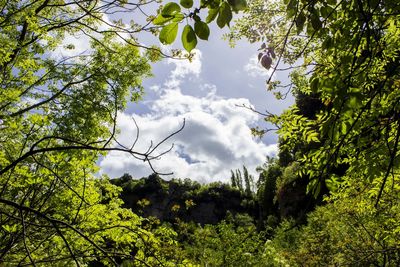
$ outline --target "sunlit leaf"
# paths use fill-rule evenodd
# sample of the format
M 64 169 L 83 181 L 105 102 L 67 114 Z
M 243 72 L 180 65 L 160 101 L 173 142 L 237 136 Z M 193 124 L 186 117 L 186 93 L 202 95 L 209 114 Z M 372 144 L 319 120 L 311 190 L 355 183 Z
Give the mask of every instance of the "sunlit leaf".
M 225 2 L 221 4 L 218 15 L 217 21 L 217 25 L 221 28 L 222 28 L 226 25 L 230 26 L 229 25 L 230 20 L 231 22 L 232 16 L 232 12 L 230 6 Z
M 193 5 L 193 0 L 180 0 L 180 5 L 184 7 L 185 8 L 191 8 Z
M 214 8 L 216 9 L 209 9 L 208 15 L 207 16 L 205 22 L 208 23 L 212 22 L 217 16 L 219 11 L 219 8 Z
M 160 33 L 159 38 L 160 42 L 163 44 L 170 44 L 174 42 L 176 38 L 178 30 L 178 24 L 177 22 L 173 22 L 163 27 Z
M 182 43 L 184 48 L 189 52 L 195 48 L 197 44 L 197 38 L 195 32 L 192 27 L 193 26 L 187 25 L 186 25 L 183 30 L 182 35 Z
M 196 21 L 194 25 L 194 29 L 196 34 L 200 39 L 204 40 L 208 40 L 208 38 L 210 34 L 210 30 L 208 26 L 205 22 L 200 21 Z
M 165 5 L 161 11 L 161 15 L 165 17 L 172 16 L 181 11 L 181 9 L 179 5 L 173 2 L 170 2 Z

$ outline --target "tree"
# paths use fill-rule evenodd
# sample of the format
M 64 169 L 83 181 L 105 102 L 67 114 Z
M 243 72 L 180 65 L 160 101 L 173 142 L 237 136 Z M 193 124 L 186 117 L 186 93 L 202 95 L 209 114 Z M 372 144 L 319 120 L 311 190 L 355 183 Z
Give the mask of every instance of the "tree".
M 265 266 L 263 261 L 264 253 L 262 246 L 264 242 L 263 233 L 257 232 L 255 226 L 251 223 L 247 223 L 243 225 L 236 226 L 233 221 L 223 221 L 215 225 L 206 225 L 202 227 L 197 227 L 189 233 L 187 239 L 183 242 L 184 248 L 184 252 L 187 258 L 202 266 Z M 184 224 L 180 224 L 181 228 L 189 227 Z M 235 220 L 240 224 L 240 219 Z
M 399 81 L 400 69 L 399 52 L 399 16 L 400 6 L 397 1 L 361 1 L 357 0 L 341 1 L 330 0 L 312 1 L 279 1 L 267 2 L 255 0 L 249 3 L 249 11 L 235 25 L 230 37 L 232 41 L 245 36 L 252 42 L 260 42 L 261 47 L 271 59 L 274 73 L 289 69 L 290 85 L 282 85 L 271 77 L 267 81 L 268 90 L 278 90 L 287 87 L 296 95 L 296 104 L 278 116 L 269 116 L 265 118 L 278 126 L 280 153 L 283 157 L 282 164 L 286 169 L 295 163 L 299 166 L 297 175 L 308 180 L 307 192 L 321 198 L 321 193 L 331 196 L 324 201 L 325 206 L 309 214 L 308 223 L 294 234 L 282 234 L 283 251 L 293 256 L 294 264 L 305 265 L 399 265 L 398 235 L 391 218 L 396 218 L 398 206 L 398 185 L 400 128 L 399 103 L 400 98 Z M 286 232 L 297 231 L 296 224 L 286 228 Z M 274 237 L 277 243 L 281 236 L 279 230 Z
M 333 189 L 337 185 L 344 173 L 351 175 L 364 170 L 365 179 L 373 180 L 385 171 L 385 177 L 381 186 L 381 193 L 391 172 L 398 167 L 397 153 L 399 146 L 399 123 L 398 109 L 399 93 L 397 80 L 399 75 L 398 48 L 398 19 L 396 15 L 400 8 L 396 1 L 321 1 L 305 2 L 293 0 L 286 2 L 276 2 L 265 4 L 262 0 L 249 3 L 249 14 L 237 23 L 230 37 L 234 40 L 242 35 L 254 42 L 267 42 L 269 49 L 277 52 L 274 71 L 279 71 L 279 65 L 283 62 L 291 68 L 291 88 L 298 96 L 311 95 L 320 103 L 312 115 L 301 112 L 299 102 L 280 116 L 270 117 L 280 128 L 280 149 L 296 153 L 296 147 L 300 144 L 309 144 L 305 156 L 293 155 L 302 165 L 302 173 L 309 176 L 311 189 L 316 195 L 324 184 Z M 267 81 L 271 88 L 279 88 L 279 81 Z
M 277 216 L 278 210 L 276 201 L 277 181 L 278 177 L 282 176 L 282 167 L 278 163 L 278 159 L 274 158 L 267 157 L 267 162 L 263 166 L 258 168 L 257 171 L 260 172 L 259 178 L 257 182 L 257 199 L 259 203 L 259 207 L 260 219 L 259 223 L 260 225 L 270 216 Z
M 93 261 L 116 265 L 124 259 L 134 260 L 137 266 L 158 265 L 166 260 L 159 250 L 161 240 L 141 227 L 143 219 L 121 207 L 122 201 L 118 198 L 119 190 L 104 178 L 96 178 L 96 160 L 110 150 L 124 151 L 134 158 L 147 161 L 152 169 L 151 160 L 159 154 L 158 144 L 144 152 L 134 151 L 137 138 L 133 140 L 131 148 L 120 144 L 115 147 L 117 130 L 116 123 L 117 113 L 125 108 L 128 99 L 138 101 L 142 94 L 141 79 L 150 75 L 149 61 L 159 59 L 161 52 L 152 46 L 142 51 L 134 33 L 153 30 L 147 25 L 141 26 L 133 22 L 129 26 L 118 21 L 109 21 L 106 15 L 118 12 L 133 12 L 147 3 L 130 3 L 122 1 L 86 1 L 28 0 L 24 1 L 1 1 L 0 30 L 0 141 L 0 262 L 6 266 L 21 265 L 50 265 L 54 266 L 85 265 Z M 88 39 L 85 52 L 74 53 L 74 38 L 78 36 Z M 63 56 L 59 51 L 61 46 L 63 53 L 71 56 Z
M 285 222 L 276 230 L 274 240 L 269 244 L 280 256 L 285 258 L 290 262 L 290 266 L 338 265 L 365 266 L 396 266 L 400 261 L 400 251 L 398 246 L 399 232 L 398 216 L 399 212 L 398 174 L 395 179 L 388 182 L 381 199 L 379 209 L 375 209 L 376 197 L 379 191 L 375 185 L 382 182 L 382 178 L 372 184 L 354 177 L 347 179 L 347 185 L 341 188 L 330 197 L 326 199 L 327 205 L 317 207 L 315 211 L 309 214 L 307 225 L 297 228 L 290 222 Z M 365 193 L 360 193 L 361 188 Z
M 183 46 L 189 52 L 196 44 L 196 35 L 202 39 L 208 39 L 208 26 L 197 17 L 201 9 L 210 9 L 220 28 L 229 24 L 232 12 L 243 9 L 246 3 L 208 2 L 188 14 L 181 13 L 179 5 L 171 3 L 165 5 L 157 16 L 149 16 L 141 9 L 155 1 L 128 2 L 116 0 L 110 1 L 16 0 L 10 1 L 0 1 L 0 85 L 0 223 L 0 262 L 9 265 L 85 265 L 91 262 L 116 265 L 125 259 L 134 260 L 135 266 L 168 264 L 168 256 L 160 252 L 163 242 L 172 242 L 173 234 L 161 230 L 154 234 L 140 227 L 144 219 L 121 207 L 122 202 L 118 199 L 119 189 L 111 185 L 106 178 L 95 178 L 96 162 L 99 157 L 112 150 L 128 153 L 135 159 L 146 161 L 155 173 L 150 161 L 169 151 L 160 151 L 159 146 L 168 138 L 180 131 L 183 127 L 157 144 L 151 144 L 146 152 L 135 151 L 135 145 L 138 141 L 139 131 L 129 147 L 120 144 L 116 138 L 117 131 L 116 122 L 118 113 L 124 109 L 128 100 L 139 101 L 143 91 L 141 80 L 150 75 L 150 61 L 155 61 L 167 55 L 155 46 L 146 47 L 138 41 L 137 34 L 145 31 L 160 35 L 162 43 L 170 43 L 178 23 L 185 18 L 195 18 L 194 30 L 188 24 L 183 31 Z M 112 20 L 120 15 L 141 13 L 147 21 L 141 26 L 135 21 L 125 22 L 120 19 Z M 87 46 L 83 52 L 74 46 L 79 37 Z M 180 5 L 187 9 L 192 6 L 191 1 L 181 1 Z M 172 56 L 183 55 L 179 52 L 172 52 Z
M 249 197 L 251 197 L 254 191 L 255 191 L 254 186 L 254 177 L 248 173 L 247 167 L 243 166 L 243 176 L 242 173 L 239 168 L 234 173 L 232 169 L 231 172 L 231 186 L 238 189 Z

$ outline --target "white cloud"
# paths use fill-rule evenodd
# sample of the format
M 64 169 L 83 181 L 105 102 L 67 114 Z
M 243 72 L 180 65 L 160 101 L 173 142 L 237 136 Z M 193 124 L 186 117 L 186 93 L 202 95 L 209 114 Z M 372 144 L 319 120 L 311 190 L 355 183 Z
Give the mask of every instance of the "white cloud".
M 108 15 L 104 14 L 101 19 L 96 26 L 98 33 L 86 28 L 84 34 L 81 30 L 74 33 L 66 33 L 64 38 L 59 46 L 51 53 L 51 57 L 56 59 L 60 59 L 74 57 L 80 55 L 86 55 L 92 52 L 91 44 L 92 38 L 101 38 L 101 34 L 99 32 L 109 30 L 114 23 L 111 20 Z M 116 37 L 115 40 L 120 42 L 124 42 L 123 38 L 129 38 L 129 34 L 124 32 L 119 32 L 120 37 Z M 68 49 L 68 46 L 72 46 L 72 49 Z
M 141 151 L 146 151 L 152 140 L 154 145 L 179 128 L 185 118 L 187 124 L 182 131 L 160 146 L 157 151 L 161 152 L 169 148 L 173 142 L 174 146 L 171 152 L 152 162 L 155 169 L 160 172 L 174 172 L 173 177 L 182 178 L 190 178 L 201 182 L 228 181 L 230 177 L 230 170 L 240 168 L 244 165 L 255 175 L 255 168 L 264 162 L 267 155 L 277 154 L 277 146 L 264 144 L 251 136 L 250 126 L 256 124 L 259 118 L 256 114 L 239 107 L 238 105 L 251 105 L 250 100 L 243 98 L 232 98 L 228 99 L 218 96 L 215 86 L 207 84 L 203 84 L 200 89 L 207 90 L 208 93 L 201 97 L 197 97 L 183 93 L 179 87 L 183 79 L 188 75 L 197 76 L 201 73 L 201 51 L 197 51 L 192 65 L 186 61 L 169 61 L 169 64 L 175 64 L 175 68 L 163 86 L 155 87 L 159 97 L 149 104 L 150 112 L 142 115 L 133 115 L 140 128 L 140 139 L 134 150 Z M 146 163 L 136 160 L 127 154 L 111 152 L 100 162 L 101 172 L 117 178 L 126 172 L 136 177 L 148 176 L 151 171 Z M 136 134 L 136 128 L 130 114 L 121 113 L 118 119 L 118 123 L 121 133 L 118 138 L 120 142 L 128 146 L 134 141 Z
M 196 76 L 194 77 L 199 77 L 201 70 L 201 65 L 202 67 L 201 60 L 202 54 L 200 50 L 194 49 L 192 53 L 194 54 L 193 58 L 190 63 L 187 59 L 170 59 L 172 58 L 167 59 L 167 64 L 175 65 L 175 69 L 171 73 L 169 78 L 164 84 L 166 88 L 178 88 L 181 84 L 184 77 L 190 74 Z
M 159 160 L 153 162 L 155 169 L 160 172 L 174 172 L 174 177 L 186 178 L 187 177 L 204 182 L 229 179 L 229 173 L 231 169 L 241 168 L 244 163 L 251 171 L 264 162 L 266 155 L 276 154 L 276 145 L 268 146 L 255 140 L 251 135 L 249 125 L 256 122 L 258 118 L 254 113 L 244 111 L 235 105 L 245 104 L 250 105 L 248 99 L 223 99 L 213 94 L 200 98 L 182 94 L 179 89 L 168 89 L 151 107 L 152 113 L 135 117 L 140 129 L 140 141 L 136 149 L 140 151 L 146 151 L 150 142 L 156 143 L 179 128 L 184 118 L 186 119 L 186 125 L 183 131 L 161 146 L 159 152 L 168 149 L 173 142 L 175 146 L 170 153 L 165 155 Z M 110 153 L 100 164 L 103 171 L 112 177 L 116 177 L 128 172 L 138 177 L 148 175 L 150 170 L 147 165 L 132 158 L 128 154 Z M 120 114 L 118 124 L 121 130 L 119 141 L 127 146 L 132 144 L 137 130 L 129 114 Z
M 161 89 L 159 85 L 153 85 L 149 87 L 149 91 L 150 90 L 157 93 L 157 91 L 158 93 Z
M 202 66 L 201 62 L 202 54 L 200 50 L 196 49 L 194 49 L 192 53 L 193 55 L 194 53 L 193 59 L 189 62 L 188 60 L 182 59 L 173 59 L 169 58 L 167 61 L 168 64 L 173 64 L 175 65 L 175 69 L 171 72 L 171 76 L 174 78 L 182 78 L 189 74 L 193 74 L 198 77 L 200 75 L 201 71 L 201 66 Z
M 88 36 L 81 33 L 76 33 L 74 34 L 66 34 L 62 42 L 51 54 L 52 57 L 57 59 L 68 58 L 83 54 L 88 54 L 91 50 L 90 44 L 90 40 Z M 72 45 L 71 49 L 66 48 L 70 45 Z

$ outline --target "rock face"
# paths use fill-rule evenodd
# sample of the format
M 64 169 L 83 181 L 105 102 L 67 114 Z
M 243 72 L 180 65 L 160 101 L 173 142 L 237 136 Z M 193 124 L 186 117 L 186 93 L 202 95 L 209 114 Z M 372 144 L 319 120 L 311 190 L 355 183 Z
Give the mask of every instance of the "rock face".
M 166 181 L 155 175 L 151 175 L 147 178 L 143 178 L 139 180 L 133 180 L 130 175 L 124 175 L 122 178 L 110 180 L 112 183 L 122 187 L 123 191 L 121 197 L 124 201 L 126 208 L 130 208 L 135 212 L 141 214 L 145 217 L 151 216 L 156 217 L 162 221 L 173 222 L 178 218 L 186 222 L 190 221 L 201 224 L 215 224 L 222 220 L 226 217 L 228 211 L 232 214 L 246 213 L 256 219 L 258 209 L 252 196 L 247 195 L 237 189 L 225 184 L 219 183 L 215 183 L 207 185 L 201 185 L 188 179 Z

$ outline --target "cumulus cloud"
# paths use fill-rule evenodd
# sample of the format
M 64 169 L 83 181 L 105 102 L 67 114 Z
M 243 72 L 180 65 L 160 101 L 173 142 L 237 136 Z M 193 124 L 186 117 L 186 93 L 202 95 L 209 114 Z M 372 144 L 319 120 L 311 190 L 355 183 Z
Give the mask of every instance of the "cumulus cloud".
M 167 64 L 176 66 L 172 71 L 169 78 L 163 85 L 167 88 L 178 88 L 181 84 L 184 77 L 190 75 L 194 75 L 195 77 L 199 77 L 201 70 L 202 65 L 201 60 L 202 55 L 200 50 L 194 49 L 192 53 L 194 54 L 193 58 L 190 62 L 185 59 L 170 59 L 172 58 L 167 59 Z
M 184 77 L 189 76 L 198 76 L 201 71 L 201 54 L 198 50 L 192 65 L 186 61 L 170 61 L 169 64 L 174 64 L 175 68 L 162 86 L 157 86 L 158 97 L 150 103 L 150 112 L 140 115 L 121 113 L 118 118 L 118 125 L 121 131 L 118 140 L 126 146 L 131 145 L 135 138 L 137 129 L 132 119 L 132 115 L 140 128 L 140 137 L 135 150 L 146 151 L 152 141 L 154 145 L 179 128 L 185 118 L 186 124 L 182 131 L 160 146 L 158 152 L 166 151 L 174 144 L 173 149 L 167 154 L 152 162 L 155 169 L 160 172 L 174 172 L 173 177 L 182 178 L 190 178 L 201 182 L 228 181 L 230 177 L 230 170 L 240 168 L 245 164 L 254 175 L 255 168 L 264 162 L 266 156 L 276 154 L 277 150 L 277 145 L 267 145 L 251 136 L 250 126 L 256 124 L 259 118 L 256 114 L 242 109 L 238 105 L 251 105 L 250 100 L 243 98 L 231 98 L 227 99 L 219 96 L 215 87 L 211 85 L 203 84 L 202 88 L 212 89 L 203 96 L 197 97 L 183 93 L 179 87 Z M 101 172 L 113 177 L 118 177 L 127 172 L 136 177 L 147 176 L 151 171 L 147 164 L 136 160 L 125 153 L 111 152 L 100 162 Z
M 182 78 L 189 74 L 192 74 L 198 77 L 200 75 L 201 71 L 202 64 L 201 63 L 202 54 L 200 50 L 196 49 L 194 49 L 192 53 L 194 54 L 194 55 L 191 61 L 186 60 L 174 59 L 169 58 L 167 61 L 168 64 L 172 64 L 175 65 L 175 69 L 171 72 L 171 78 Z

